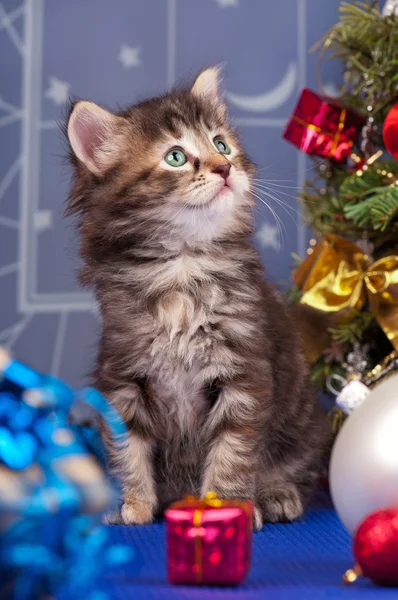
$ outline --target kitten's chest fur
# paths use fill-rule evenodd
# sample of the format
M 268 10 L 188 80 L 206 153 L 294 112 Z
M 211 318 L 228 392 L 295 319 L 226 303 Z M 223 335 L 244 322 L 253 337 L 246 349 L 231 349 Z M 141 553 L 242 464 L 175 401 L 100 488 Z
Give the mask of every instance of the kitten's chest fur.
M 148 373 L 150 384 L 158 403 L 166 414 L 181 431 L 187 431 L 204 418 L 203 414 L 208 407 L 208 400 L 206 396 L 203 376 L 204 370 L 209 369 L 217 353 L 218 338 L 217 327 L 218 318 L 212 307 L 213 298 L 223 296 L 214 284 L 202 292 L 199 298 L 186 291 L 177 290 L 168 292 L 159 301 L 154 322 L 155 330 L 154 340 L 149 349 Z
M 190 431 L 195 425 L 202 423 L 210 406 L 207 388 L 211 376 L 213 365 L 217 364 L 218 373 L 222 366 L 229 371 L 235 367 L 231 362 L 231 356 L 225 345 L 226 321 L 236 322 L 237 302 L 231 302 L 231 297 L 213 275 L 215 265 L 207 258 L 197 261 L 181 261 L 177 266 L 172 262 L 168 265 L 169 287 L 158 298 L 152 318 L 153 340 L 148 349 L 146 370 L 149 378 L 149 383 L 160 409 L 171 423 L 182 432 Z

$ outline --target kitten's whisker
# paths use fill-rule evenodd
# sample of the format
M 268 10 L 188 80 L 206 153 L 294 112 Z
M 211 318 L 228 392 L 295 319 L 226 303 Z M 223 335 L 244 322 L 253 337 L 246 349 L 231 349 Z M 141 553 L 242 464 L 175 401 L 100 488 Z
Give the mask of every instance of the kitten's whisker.
M 209 225 L 210 231 L 211 229 L 213 240 L 216 236 L 216 234 L 215 230 L 212 225 L 209 218 L 208 217 L 206 210 L 204 206 L 202 206 L 202 210 Z
M 199 220 L 201 232 L 202 240 L 206 239 L 204 238 L 206 237 L 202 234 L 205 233 L 205 226 L 203 222 L 202 224 L 202 219 L 200 214 L 199 213 Z M 206 212 L 203 206 L 204 205 L 201 205 L 198 212 L 200 213 L 200 212 L 200 208 L 205 215 L 206 213 Z
M 293 189 L 297 192 L 299 191 L 299 187 L 295 186 L 291 186 L 279 185 L 272 183 L 272 180 L 263 180 L 252 178 L 252 182 L 253 180 L 257 185 L 261 183 L 268 187 L 283 188 L 289 189 Z M 298 203 L 301 203 L 302 201 L 297 195 L 293 195 L 282 191 L 278 189 L 279 190 L 274 190 L 279 193 L 295 199 Z M 305 203 L 308 204 L 318 204 L 318 201 L 314 201 L 306 200 Z
M 193 210 L 192 216 L 193 218 L 193 243 L 194 247 L 196 246 L 196 242 L 195 238 L 196 234 L 196 213 L 197 205 L 194 205 Z
M 252 187 L 259 190 L 274 194 L 278 194 L 277 198 L 280 198 L 279 194 L 280 194 L 284 195 L 289 198 L 295 199 L 296 198 L 292 195 L 282 191 L 271 188 L 262 184 L 259 184 L 255 183 L 257 184 L 252 184 Z M 283 202 L 287 202 L 284 199 Z
M 145 245 L 154 241 L 155 241 L 158 236 L 158 233 L 166 227 L 171 224 L 171 219 L 167 221 L 158 226 L 153 232 L 151 236 L 150 236 L 144 240 L 141 246 L 141 249 Z
M 256 187 L 261 188 L 276 194 L 276 193 L 287 197 L 297 201 L 297 196 L 292 194 L 273 187 L 268 184 L 269 183 L 263 183 L 255 182 L 251 185 L 253 185 Z
M 152 215 L 143 221 L 140 221 L 136 224 L 141 227 L 147 223 L 153 220 L 153 219 L 155 215 Z
M 253 185 L 284 196 L 287 198 L 292 199 L 299 205 L 301 201 L 297 194 L 292 194 L 284 191 L 278 188 L 273 187 L 268 184 L 261 183 L 255 182 Z
M 173 221 L 182 211 L 188 207 L 188 203 L 184 203 L 176 213 L 172 215 L 169 219 L 162 223 L 156 228 L 151 236 L 145 239 L 142 245 L 142 246 L 147 243 L 149 242 L 149 243 L 156 239 L 158 235 L 158 233 L 166 227 L 170 225 Z M 173 229 L 174 230 L 178 227 L 174 224 Z
M 252 189 L 257 193 L 273 200 L 279 205 L 285 209 L 291 217 L 292 216 L 289 211 L 290 211 L 294 212 L 300 216 L 301 216 L 299 212 L 293 207 L 271 191 L 260 188 L 256 186 L 252 186 Z
M 157 215 L 150 214 L 152 215 L 143 221 L 141 221 L 138 223 L 136 224 L 139 225 L 141 227 L 145 224 L 151 221 Z M 168 223 L 172 220 L 170 219 L 165 223 Z M 147 239 L 149 239 L 148 237 Z
M 278 202 L 282 203 L 283 204 L 290 209 L 298 214 L 300 214 L 298 210 L 292 206 L 287 201 L 282 198 L 273 190 L 266 189 L 258 186 L 252 185 L 252 189 L 258 190 L 257 191 L 276 198 Z
M 299 190 L 299 186 L 295 185 L 296 186 L 291 186 L 278 183 L 275 182 L 278 180 L 271 180 L 263 179 L 251 178 L 251 181 L 265 184 L 269 184 L 270 186 L 275 187 L 289 189 Z
M 271 212 L 273 214 L 275 221 L 277 229 L 278 238 L 277 243 L 278 244 L 277 251 L 281 250 L 283 240 L 283 236 L 281 228 L 279 221 L 279 218 L 269 205 L 265 201 L 260 198 L 259 199 L 260 201 L 264 203 Z M 258 212 L 262 218 L 263 214 L 255 205 L 252 210 Z M 246 201 L 247 202 L 249 206 L 251 206 L 250 202 Z M 255 194 L 252 195 L 255 196 Z
M 198 204 L 195 208 L 194 215 L 195 213 L 195 227 L 196 237 L 196 241 L 195 246 L 198 241 L 199 235 L 199 231 L 200 219 L 198 214 L 199 212 L 199 206 Z
M 269 181 L 275 182 L 279 182 L 283 181 L 285 183 L 294 183 L 295 181 L 296 180 L 282 179 L 266 179 Z M 257 168 L 256 171 L 257 175 L 258 174 L 268 170 L 264 167 L 260 168 Z
M 289 198 L 291 198 L 295 200 L 298 205 L 302 205 L 303 204 L 303 200 L 298 197 L 296 196 L 298 195 L 293 195 L 278 189 L 274 189 L 272 187 L 270 191 L 272 191 L 276 193 L 281 194 Z M 313 201 L 307 200 L 306 199 L 305 204 L 319 204 L 319 202 L 317 201 Z M 262 184 L 256 183 L 255 185 L 260 187 L 264 187 L 264 188 L 269 190 L 269 186 Z
M 265 205 L 269 210 L 274 217 L 276 226 L 278 231 L 278 235 L 280 236 L 281 242 L 283 239 L 283 230 L 287 236 L 287 231 L 285 225 L 276 212 L 264 199 L 257 195 L 252 191 L 252 195 Z
M 309 171 L 313 172 L 313 170 L 317 168 L 321 165 L 327 162 L 329 160 L 326 158 L 324 158 L 318 162 L 313 161 L 313 164 L 311 165 L 307 168 L 305 168 L 303 172 L 307 172 Z M 280 158 L 278 161 L 269 165 L 266 165 L 262 167 L 257 168 L 256 170 L 258 173 L 269 170 L 269 168 L 280 162 Z M 282 159 L 284 158 L 283 156 Z M 287 180 L 290 181 L 292 180 Z
M 195 215 L 197 226 L 197 243 L 198 241 L 202 231 L 201 225 L 200 212 L 200 207 L 201 205 L 196 206 Z
M 213 185 L 211 182 L 206 182 L 206 183 L 200 191 L 201 192 L 197 192 L 194 197 L 193 200 L 199 201 L 201 197 L 206 190 L 207 189 Z M 192 191 L 194 191 L 193 189 Z
M 263 213 L 260 210 L 256 204 L 254 204 L 254 206 L 245 198 L 243 198 L 244 202 L 248 205 L 251 210 L 253 214 L 253 222 L 255 226 L 255 217 L 254 213 L 256 213 L 261 216 L 262 216 Z
M 263 183 L 255 181 L 255 182 L 251 184 L 254 185 L 268 189 L 279 193 L 289 198 L 291 198 L 297 201 L 299 201 L 298 197 L 297 199 L 297 194 L 293 194 L 282 190 L 277 187 L 272 186 L 272 185 L 267 183 Z
M 301 217 L 301 213 L 284 201 L 268 191 L 253 186 L 253 188 L 259 195 L 263 194 L 267 197 L 275 201 L 292 219 L 297 226 L 299 226 L 293 214 L 289 213 L 292 211 Z
M 265 205 L 270 211 L 273 215 L 277 224 L 279 223 L 280 228 L 287 234 L 287 231 L 285 226 L 282 220 L 270 204 L 263 198 L 252 191 L 252 195 Z

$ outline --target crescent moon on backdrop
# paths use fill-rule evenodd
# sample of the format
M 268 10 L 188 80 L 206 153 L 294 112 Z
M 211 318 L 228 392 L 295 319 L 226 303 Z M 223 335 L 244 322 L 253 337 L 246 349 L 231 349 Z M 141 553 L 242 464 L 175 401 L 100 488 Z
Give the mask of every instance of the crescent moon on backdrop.
M 271 90 L 263 94 L 251 96 L 234 94 L 229 92 L 226 95 L 230 102 L 237 107 L 250 112 L 265 112 L 273 110 L 282 104 L 288 99 L 295 89 L 297 78 L 297 68 L 295 63 L 290 63 L 286 72 L 286 73 L 280 82 Z

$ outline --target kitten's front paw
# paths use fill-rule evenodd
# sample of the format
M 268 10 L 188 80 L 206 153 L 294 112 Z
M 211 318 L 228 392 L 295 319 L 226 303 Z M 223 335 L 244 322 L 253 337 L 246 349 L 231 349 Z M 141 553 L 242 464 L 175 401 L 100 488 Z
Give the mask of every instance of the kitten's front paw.
M 153 507 L 148 503 L 137 500 L 130 501 L 125 502 L 122 506 L 121 511 L 121 520 L 123 524 L 128 525 L 133 524 L 142 525 L 152 523 L 154 515 Z
M 263 527 L 263 518 L 261 510 L 256 506 L 254 507 L 253 520 L 253 528 L 255 532 L 260 531 Z
M 302 516 L 304 509 L 302 501 L 298 490 L 294 485 L 290 485 L 279 488 L 270 488 L 267 492 L 263 492 L 260 499 L 260 503 L 262 514 L 264 521 L 273 523 L 280 522 L 288 522 L 293 521 Z

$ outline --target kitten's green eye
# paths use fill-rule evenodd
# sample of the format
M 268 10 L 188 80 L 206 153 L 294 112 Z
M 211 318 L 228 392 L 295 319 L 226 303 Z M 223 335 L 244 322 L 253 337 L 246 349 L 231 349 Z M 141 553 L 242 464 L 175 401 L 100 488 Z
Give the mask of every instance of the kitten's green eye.
M 176 148 L 174 148 L 167 153 L 164 159 L 169 166 L 178 167 L 183 166 L 187 161 L 187 157 L 184 152 L 180 149 Z
M 213 142 L 218 151 L 222 154 L 223 154 L 227 155 L 231 153 L 231 150 L 228 144 L 220 137 L 215 137 L 217 138 L 214 138 Z

